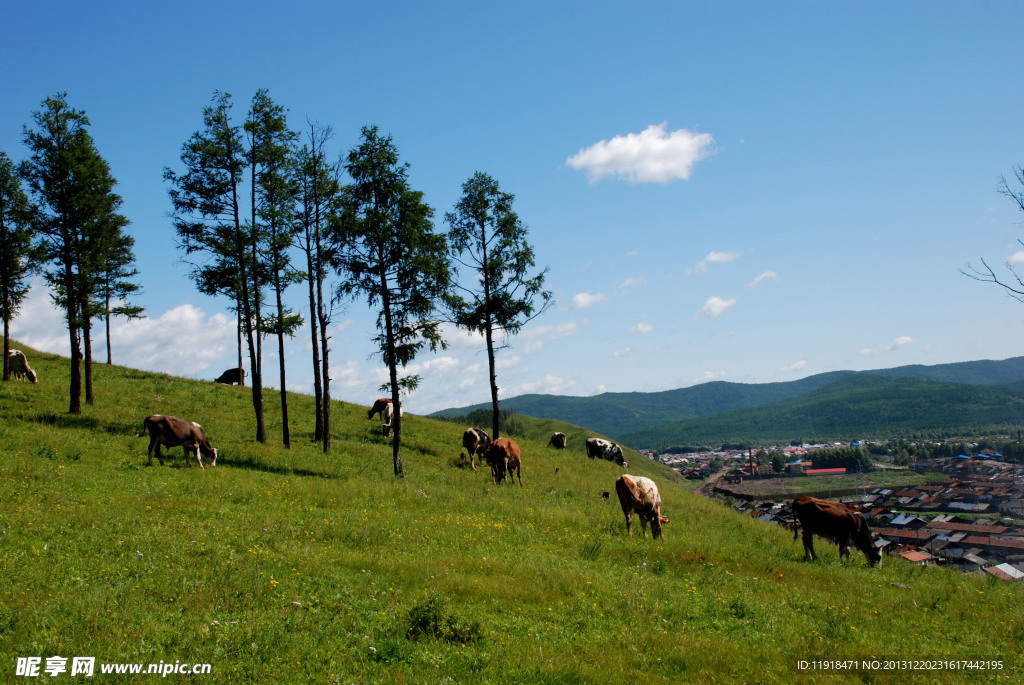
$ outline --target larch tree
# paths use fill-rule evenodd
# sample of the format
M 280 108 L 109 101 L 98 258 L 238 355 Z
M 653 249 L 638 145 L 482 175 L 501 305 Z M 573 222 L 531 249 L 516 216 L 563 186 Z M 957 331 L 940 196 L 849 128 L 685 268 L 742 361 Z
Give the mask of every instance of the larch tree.
M 252 234 L 258 227 L 243 221 L 241 190 L 248 154 L 240 127 L 233 123 L 231 117 L 232 102 L 229 94 L 217 91 L 203 113 L 204 127 L 192 135 L 182 146 L 181 160 L 186 170 L 180 174 L 166 167 L 163 176 L 171 185 L 169 193 L 173 208 L 172 220 L 179 237 L 179 244 L 188 257 L 204 259 L 204 263 L 193 263 L 193 278 L 201 292 L 229 294 L 238 309 L 249 355 L 252 380 L 252 399 L 256 423 L 256 441 L 266 442 L 266 434 L 257 343 L 259 311 L 254 306 L 259 300 L 260 274 L 258 265 L 253 265 Z
M 130 303 L 129 298 L 141 292 L 141 285 L 135 280 L 139 273 L 134 264 L 134 237 L 122 232 L 118 232 L 108 237 L 110 242 L 104 251 L 105 259 L 98 289 L 98 300 L 99 312 L 104 321 L 107 357 L 106 364 L 112 365 L 111 327 L 110 322 L 112 316 L 122 316 L 130 320 L 144 317 L 144 307 Z
M 33 222 L 38 247 L 47 265 L 43 272 L 55 303 L 64 310 L 69 332 L 70 360 L 69 414 L 81 414 L 82 374 L 81 370 L 83 334 L 87 336 L 93 300 L 102 265 L 102 234 L 110 229 L 111 221 L 122 227 L 126 220 L 116 212 L 122 201 L 112 190 L 116 182 L 111 176 L 109 166 L 99 154 L 87 129 L 89 122 L 84 112 L 69 106 L 64 92 L 44 100 L 41 110 L 33 113 L 34 128 L 24 126 L 24 141 L 31 155 L 21 163 L 19 170 L 31 192 L 34 203 Z M 91 401 L 91 384 L 87 396 Z
M 454 263 L 469 270 L 471 279 L 464 283 L 454 280 L 447 302 L 453 320 L 457 326 L 484 336 L 487 351 L 492 412 L 492 439 L 499 438 L 500 416 L 494 352 L 504 346 L 496 344 L 495 336 L 507 337 L 518 333 L 524 325 L 547 309 L 551 301 L 551 293 L 543 289 L 546 270 L 531 274 L 535 266 L 534 251 L 527 241 L 528 230 L 513 209 L 514 195 L 501 191 L 497 181 L 485 173 L 477 172 L 462 185 L 463 195 L 445 219 L 449 226 L 448 243 Z
M 332 135 L 331 129 L 309 121 L 308 142 L 298 153 L 297 176 L 299 187 L 298 229 L 296 233 L 296 242 L 306 259 L 315 400 L 315 424 L 314 441 L 322 441 L 324 453 L 330 451 L 330 421 L 329 326 L 333 317 L 332 300 L 324 297 L 326 278 L 332 262 L 333 249 L 328 239 L 329 227 L 337 216 L 341 189 L 338 166 L 328 163 L 324 147 Z
M 283 295 L 286 288 L 300 279 L 301 274 L 291 267 L 289 251 L 296 226 L 293 218 L 297 196 L 297 184 L 292 173 L 294 144 L 298 136 L 287 128 L 284 108 L 274 103 L 265 89 L 255 94 L 244 128 L 249 137 L 249 152 L 251 179 L 252 214 L 251 225 L 257 228 L 251 232 L 253 263 L 266 272 L 266 277 L 274 293 L 273 310 L 267 315 L 259 314 L 258 334 L 268 333 L 276 336 L 278 343 L 283 446 L 290 447 L 290 434 L 288 413 L 284 337 L 292 336 L 303 319 L 284 305 Z M 254 310 L 262 313 L 263 304 L 255 301 Z M 258 349 L 258 360 L 263 355 Z
M 414 390 L 421 379 L 415 375 L 399 376 L 399 367 L 405 368 L 426 344 L 433 350 L 445 347 L 436 313 L 438 306 L 449 289 L 450 273 L 447 244 L 444 235 L 435 233 L 431 218 L 434 212 L 423 200 L 423 192 L 411 190 L 408 179 L 409 165 L 400 163 L 397 149 L 390 136 L 381 136 L 376 126 L 362 128 L 362 142 L 348 154 L 345 169 L 353 182 L 344 189 L 342 217 L 335 234 L 337 249 L 335 264 L 341 279 L 336 292 L 338 297 L 365 297 L 370 307 L 377 310 L 377 347 L 388 369 L 389 382 L 382 386 L 382 392 L 390 391 L 393 408 L 393 462 L 395 476 L 404 477 L 401 449 L 402 433 L 401 390 Z
M 31 250 L 32 243 L 31 212 L 27 196 L 23 190 L 16 167 L 4 151 L 0 151 L 0 313 L 3 319 L 3 381 L 10 380 L 9 360 L 10 344 L 10 323 L 17 314 L 30 288 L 28 278 L 33 269 Z

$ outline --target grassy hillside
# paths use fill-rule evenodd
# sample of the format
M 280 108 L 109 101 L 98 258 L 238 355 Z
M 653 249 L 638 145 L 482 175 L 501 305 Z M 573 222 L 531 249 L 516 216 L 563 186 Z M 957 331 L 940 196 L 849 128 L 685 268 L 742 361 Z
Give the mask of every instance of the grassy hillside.
M 638 448 L 685 444 L 719 444 L 724 441 L 787 441 L 796 438 L 812 441 L 894 437 L 905 433 L 950 431 L 954 434 L 965 435 L 1017 430 L 1024 418 L 1024 383 L 1019 382 L 1000 385 L 968 385 L 937 382 L 913 378 L 857 374 L 800 397 L 772 405 L 672 423 L 619 436 L 623 442 Z
M 210 662 L 209 676 L 170 676 L 178 682 L 339 683 L 602 683 L 617 680 L 653 683 L 910 682 L 909 673 L 797 671 L 797 660 L 852 658 L 1001 658 L 1001 674 L 958 671 L 930 673 L 927 683 L 1020 679 L 1024 587 L 888 560 L 882 569 L 866 568 L 861 556 L 840 563 L 835 546 L 819 543 L 820 561 L 807 564 L 793 535 L 675 486 L 672 472 L 639 458 L 630 470 L 657 479 L 669 522 L 664 541 L 627 537 L 617 502 L 603 500 L 621 469 L 574 452 L 560 453 L 522 437 L 525 487 L 492 485 L 487 473 L 467 469 L 459 460 L 461 425 L 407 415 L 404 482 L 392 477 L 390 448 L 361 406 L 340 404 L 333 410 L 335 449 L 327 456 L 307 444 L 311 398 L 292 397 L 294 448 L 288 452 L 273 442 L 280 430 L 273 394 L 267 396 L 269 445 L 254 444 L 249 390 L 118 368 L 97 367 L 97 403 L 78 417 L 66 416 L 67 360 L 30 352 L 40 383 L 0 383 L 0 594 L 0 675 L 12 681 L 17 656 L 96 656 L 98 682 L 153 682 L 153 676 L 101 676 L 102 662 Z M 215 469 L 187 468 L 177 448 L 167 466 L 144 467 L 146 440 L 132 437 L 148 413 L 174 414 L 199 421 L 222 454 Z M 550 425 L 531 428 L 546 441 Z

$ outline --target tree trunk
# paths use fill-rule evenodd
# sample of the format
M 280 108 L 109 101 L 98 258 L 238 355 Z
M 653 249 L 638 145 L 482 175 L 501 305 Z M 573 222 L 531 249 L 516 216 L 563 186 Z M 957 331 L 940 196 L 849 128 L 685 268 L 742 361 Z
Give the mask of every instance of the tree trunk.
M 315 406 L 315 423 L 314 442 L 321 442 L 323 435 L 323 410 L 322 406 L 323 394 L 321 374 L 320 345 L 318 331 L 318 307 L 316 297 L 315 278 L 313 266 L 312 249 L 309 232 L 307 230 L 306 239 L 307 250 L 306 250 L 308 274 L 311 338 L 313 359 Z
M 91 315 L 84 313 L 83 320 L 83 333 L 85 354 L 84 359 L 86 403 L 90 405 L 94 404 L 92 368 L 91 322 Z
M 109 286 L 108 289 L 105 300 L 105 332 L 107 357 L 106 365 L 112 365 L 112 353 L 110 327 L 110 307 Z
M 278 317 L 278 327 L 277 334 L 278 340 L 281 406 L 282 410 L 282 441 L 285 448 L 290 448 L 290 437 L 288 415 L 288 409 L 286 389 L 286 370 L 284 340 L 284 324 L 283 307 L 280 278 L 279 274 L 275 269 L 275 288 Z
M 10 335 L 9 328 L 10 318 L 7 313 L 6 301 L 4 304 L 4 332 L 3 355 L 3 381 L 10 381 L 10 370 L 8 360 L 10 349 Z
M 382 269 L 381 276 L 381 301 L 384 314 L 387 355 L 392 402 L 392 440 L 394 475 L 404 480 L 404 472 L 401 451 L 401 426 L 400 391 L 397 373 L 397 364 L 395 352 L 395 338 L 392 319 L 391 306 L 386 276 Z
M 240 302 L 236 302 L 237 308 L 237 368 L 241 370 L 243 367 L 242 344 L 242 308 Z M 240 385 L 245 386 L 244 374 L 240 373 Z

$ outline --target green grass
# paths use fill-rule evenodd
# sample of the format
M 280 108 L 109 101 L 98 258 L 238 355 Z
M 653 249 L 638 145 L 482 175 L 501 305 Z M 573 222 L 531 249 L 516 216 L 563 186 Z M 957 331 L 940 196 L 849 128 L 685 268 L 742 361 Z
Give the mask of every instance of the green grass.
M 486 470 L 472 471 L 460 459 L 462 425 L 405 415 L 405 481 L 393 478 L 390 447 L 361 405 L 339 404 L 333 408 L 334 449 L 326 456 L 310 443 L 312 398 L 292 396 L 293 449 L 282 449 L 276 394 L 267 393 L 269 445 L 255 444 L 250 391 L 116 367 L 96 369 L 97 402 L 78 417 L 67 416 L 67 360 L 26 350 L 41 379 L 37 385 L 0 382 L 0 680 L 12 680 L 17 656 L 95 656 L 98 662 L 209 662 L 211 676 L 168 676 L 185 682 L 332 683 L 602 683 L 618 680 L 653 683 L 916 682 L 909 673 L 796 671 L 798 659 L 1002 657 L 1007 669 L 999 676 L 962 672 L 931 673 L 916 683 L 1020 679 L 1024 587 L 888 559 L 881 570 L 865 567 L 862 555 L 840 563 L 835 546 L 819 543 L 820 561 L 808 564 L 790 532 L 755 520 L 677 486 L 673 472 L 634 454 L 631 471 L 657 479 L 669 522 L 663 541 L 627 537 L 619 503 L 602 499 L 622 469 L 584 456 L 581 445 L 561 453 L 544 446 L 551 426 L 533 426 L 522 439 L 524 486 L 493 486 Z M 176 448 L 166 466 L 145 467 L 147 440 L 133 437 L 148 413 L 174 414 L 199 421 L 220 453 L 216 469 L 189 468 Z M 121 676 L 116 682 L 153 682 L 154 676 Z

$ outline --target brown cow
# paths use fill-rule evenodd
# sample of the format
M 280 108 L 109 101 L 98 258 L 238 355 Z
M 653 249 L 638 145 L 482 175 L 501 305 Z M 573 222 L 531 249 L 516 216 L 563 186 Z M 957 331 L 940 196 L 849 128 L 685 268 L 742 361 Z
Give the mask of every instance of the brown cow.
M 647 523 L 651 522 L 652 538 L 657 539 L 662 537 L 662 525 L 670 520 L 661 515 L 661 499 L 656 484 L 649 478 L 624 474 L 616 480 L 615 487 L 626 521 L 628 535 L 632 535 L 632 517 L 635 512 L 640 518 L 643 536 L 646 536 Z
M 565 449 L 567 444 L 567 439 L 564 433 L 560 432 L 555 432 L 550 439 L 548 445 L 553 447 L 558 450 Z
M 242 368 L 229 368 L 222 373 L 214 382 L 223 384 L 244 386 L 245 382 L 245 370 Z
M 460 453 L 460 459 L 465 459 L 468 453 L 473 471 L 477 468 L 476 461 L 476 457 L 478 454 L 482 465 L 484 456 L 491 443 L 491 439 L 486 431 L 474 428 L 468 428 L 464 433 L 462 443 L 467 452 Z
M 492 474 L 492 482 L 499 485 L 510 471 L 517 471 L 519 483 L 522 488 L 521 469 L 521 459 L 520 448 L 514 440 L 507 438 L 496 438 L 490 445 L 485 454 L 486 461 L 490 465 Z M 514 478 L 509 474 L 509 481 L 514 483 Z
M 382 433 L 384 437 L 389 437 L 390 433 L 393 428 L 394 416 L 393 406 L 390 402 L 383 405 L 383 409 L 380 413 Z M 399 404 L 399 413 L 401 413 L 401 407 Z
M 8 367 L 11 378 L 19 378 L 26 377 L 33 383 L 37 383 L 37 377 L 36 373 L 30 366 L 25 355 L 22 351 L 15 349 L 10 349 L 8 356 Z
M 154 453 L 162 466 L 164 463 L 160 451 L 161 444 L 169 448 L 183 446 L 186 459 L 190 450 L 193 454 L 202 469 L 203 467 L 200 452 L 209 459 L 211 467 L 216 465 L 217 451 L 207 439 L 201 426 L 197 423 L 175 417 L 159 415 L 152 415 L 144 419 L 143 430 L 149 432 L 150 442 L 148 450 L 149 458 L 147 465 L 151 465 Z M 141 433 L 135 437 L 141 437 Z
M 811 497 L 802 497 L 794 500 L 792 507 L 795 519 L 803 530 L 803 541 L 805 552 L 805 558 L 812 560 L 816 558 L 813 547 L 813 535 L 816 534 L 838 543 L 840 550 L 840 560 L 843 556 L 850 557 L 849 546 L 851 539 L 856 547 L 863 552 L 870 565 L 881 564 L 881 555 L 878 548 L 874 546 L 866 519 L 861 513 L 844 504 Z M 794 526 L 794 541 L 799 533 Z

